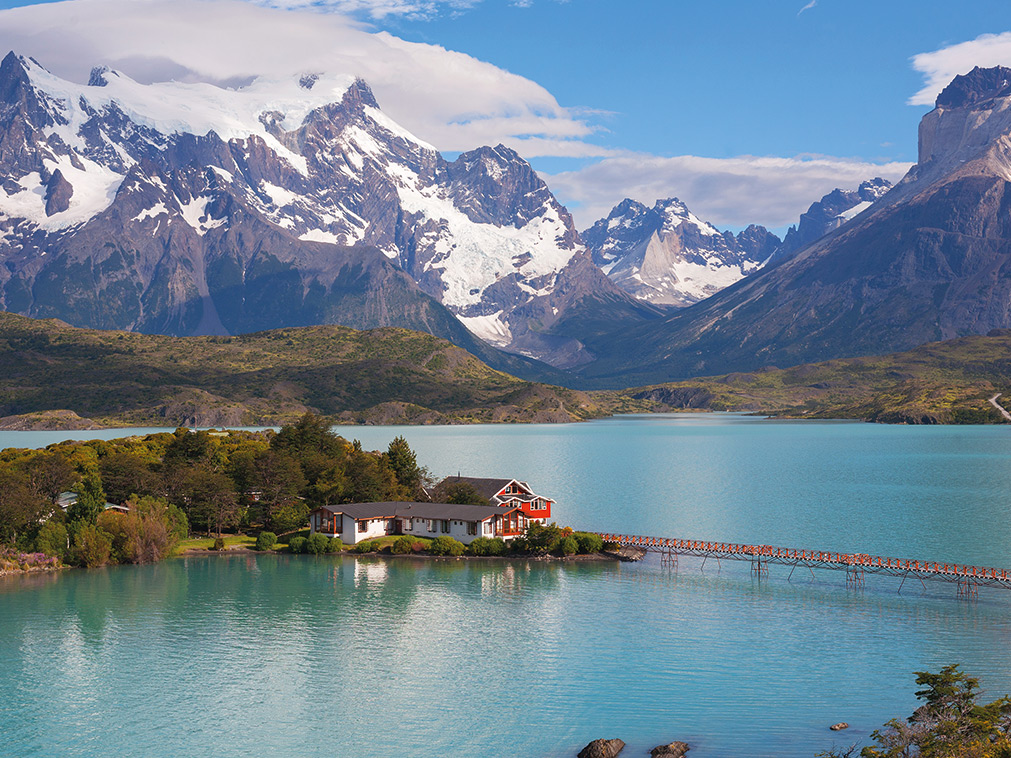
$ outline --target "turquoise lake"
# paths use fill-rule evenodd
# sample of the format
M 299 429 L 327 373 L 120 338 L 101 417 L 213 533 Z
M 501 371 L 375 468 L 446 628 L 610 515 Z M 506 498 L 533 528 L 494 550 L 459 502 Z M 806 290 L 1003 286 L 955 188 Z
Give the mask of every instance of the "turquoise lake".
M 154 566 L 114 568 L 0 580 L 0 756 L 201 756 L 572 756 L 593 737 L 621 737 L 628 745 L 622 756 L 644 756 L 656 744 L 680 738 L 692 744 L 691 757 L 802 756 L 861 741 L 888 718 L 908 715 L 915 706 L 913 671 L 959 662 L 995 697 L 1011 691 L 1011 592 L 982 588 L 977 601 L 958 600 L 953 585 L 899 580 L 870 576 L 863 588 L 847 587 L 843 574 L 771 568 L 767 579 L 752 578 L 749 564 L 682 559 L 674 572 L 653 557 L 634 565 L 283 556 L 177 558 Z M 1011 429 L 1000 427 L 896 427 L 855 423 L 779 422 L 733 415 L 619 416 L 578 425 L 338 428 L 376 449 L 403 433 L 433 473 L 519 477 L 556 501 L 556 520 L 581 528 L 674 537 L 734 541 L 1011 567 Z M 35 446 L 82 434 L 0 433 L 0 446 Z M 835 734 L 826 727 L 841 720 L 852 726 Z

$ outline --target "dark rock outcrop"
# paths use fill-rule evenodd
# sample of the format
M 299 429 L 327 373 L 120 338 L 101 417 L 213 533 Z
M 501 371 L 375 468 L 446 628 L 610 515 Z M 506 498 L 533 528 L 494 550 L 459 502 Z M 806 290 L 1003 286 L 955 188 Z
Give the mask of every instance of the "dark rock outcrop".
M 598 739 L 591 742 L 579 752 L 577 758 L 613 758 L 619 754 L 626 745 L 621 739 Z
M 806 212 L 801 214 L 798 224 L 790 227 L 782 243 L 775 251 L 771 261 L 778 261 L 789 257 L 799 249 L 816 241 L 837 228 L 882 197 L 893 185 L 882 177 L 863 182 L 855 191 L 848 191 L 837 188 L 812 204 Z
M 846 722 L 839 722 L 828 727 L 833 731 L 840 731 L 849 728 L 849 724 Z
M 68 210 L 73 192 L 72 186 L 59 169 L 57 169 L 46 184 L 45 204 L 45 212 L 47 217 Z
M 650 751 L 651 758 L 682 758 L 689 751 L 690 747 L 687 743 L 680 741 L 676 741 L 665 745 L 659 745 Z

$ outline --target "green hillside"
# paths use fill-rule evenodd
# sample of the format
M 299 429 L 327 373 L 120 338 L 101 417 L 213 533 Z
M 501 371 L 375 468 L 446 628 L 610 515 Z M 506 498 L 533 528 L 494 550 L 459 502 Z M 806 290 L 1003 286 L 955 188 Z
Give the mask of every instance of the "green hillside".
M 737 373 L 649 386 L 626 391 L 633 397 L 655 403 L 654 409 L 691 408 L 769 413 L 784 417 L 861 419 L 893 423 L 1004 423 L 1003 415 L 988 400 L 999 392 L 1008 395 L 997 400 L 1011 408 L 1011 331 L 1001 330 L 990 334 L 927 344 L 909 351 L 881 356 L 836 360 L 752 373 Z
M 0 312 L 0 418 L 6 428 L 87 427 L 74 414 L 102 425 L 218 426 L 273 425 L 293 421 L 308 409 L 346 423 L 443 423 L 489 421 L 573 421 L 607 414 L 592 396 L 577 391 L 527 382 L 488 367 L 466 351 L 432 335 L 395 328 L 362 331 L 336 326 L 289 328 L 233 337 L 172 337 L 125 332 L 77 329 L 55 320 L 36 320 Z

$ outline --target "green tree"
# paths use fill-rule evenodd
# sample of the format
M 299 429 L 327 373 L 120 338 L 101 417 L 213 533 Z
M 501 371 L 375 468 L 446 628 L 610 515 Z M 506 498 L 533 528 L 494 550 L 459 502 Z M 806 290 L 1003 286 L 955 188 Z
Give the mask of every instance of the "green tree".
M 106 501 L 106 497 L 99 474 L 93 471 L 88 471 L 80 482 L 73 487 L 73 491 L 77 496 L 77 501 L 69 506 L 67 512 L 67 521 L 72 523 L 79 521 L 83 523 L 94 524 L 99 514 L 103 512 Z
M 13 543 L 22 532 L 29 532 L 37 528 L 42 520 L 52 511 L 53 503 L 35 491 L 25 474 L 12 468 L 0 469 L 0 543 Z
M 99 465 L 103 487 L 108 498 L 114 503 L 123 503 L 132 495 L 155 495 L 160 488 L 160 479 L 147 462 L 139 455 L 124 451 L 117 451 L 99 460 Z
M 50 451 L 46 451 L 35 455 L 26 463 L 25 467 L 30 486 L 42 497 L 54 502 L 60 493 L 72 486 L 75 476 L 74 466 L 63 456 Z
M 416 455 L 403 436 L 397 436 L 390 443 L 386 452 L 386 459 L 398 482 L 405 491 L 407 497 L 417 499 L 421 496 L 423 486 L 427 477 L 427 472 L 418 465 Z
M 893 719 L 871 734 L 877 744 L 861 750 L 862 758 L 906 758 L 913 755 L 922 758 L 1011 758 L 1011 741 L 1008 734 L 1011 729 L 1011 697 L 1006 696 L 986 704 L 977 703 L 980 692 L 977 679 L 962 672 L 957 664 L 943 667 L 939 673 L 917 672 L 916 683 L 924 688 L 915 693 L 917 698 L 925 703 L 904 722 Z
M 337 457 L 345 444 L 344 440 L 333 432 L 330 424 L 321 417 L 312 413 L 306 413 L 293 425 L 283 426 L 273 438 L 270 445 L 273 450 L 286 453 L 297 460 L 301 460 L 313 454 L 321 454 L 327 457 Z
M 437 501 L 442 502 L 456 504 L 489 505 L 489 500 L 480 494 L 473 485 L 468 482 L 453 482 L 439 488 L 437 492 Z
M 193 432 L 183 426 L 175 430 L 164 454 L 164 463 L 169 466 L 175 466 L 183 464 L 189 464 L 210 463 L 213 455 L 213 439 L 208 432 L 204 430 Z
M 35 539 L 35 550 L 64 560 L 67 558 L 69 550 L 69 541 L 67 529 L 63 523 L 54 519 L 50 519 L 40 529 Z
M 83 521 L 75 533 L 72 552 L 75 560 L 79 564 L 86 567 L 97 567 L 105 565 L 110 561 L 112 553 L 112 540 L 110 536 L 95 525 Z

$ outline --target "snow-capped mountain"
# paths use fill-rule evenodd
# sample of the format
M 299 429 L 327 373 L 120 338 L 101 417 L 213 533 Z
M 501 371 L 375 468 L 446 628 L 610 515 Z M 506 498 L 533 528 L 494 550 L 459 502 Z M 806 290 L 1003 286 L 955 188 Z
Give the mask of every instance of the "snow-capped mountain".
M 780 243 L 780 239 L 762 227 L 752 225 L 736 236 L 728 231 L 722 232 L 696 216 L 677 197 L 657 201 L 652 208 L 627 198 L 612 209 L 609 215 L 581 234 L 592 255 L 593 259 L 616 285 L 636 298 L 660 305 L 686 306 L 705 299 L 761 267 Z
M 142 85 L 115 71 L 96 68 L 86 86 L 59 79 L 34 61 L 10 53 L 0 66 L 0 307 L 30 316 L 56 316 L 75 325 L 183 334 L 227 334 L 288 325 L 335 322 L 359 327 L 391 324 L 424 329 L 461 342 L 459 325 L 443 308 L 450 310 L 471 332 L 505 349 L 567 364 L 588 360 L 572 325 L 604 302 L 621 318 L 640 320 L 654 315 L 614 288 L 594 265 L 580 243 L 570 217 L 526 162 L 504 146 L 476 149 L 450 162 L 383 114 L 367 85 L 354 77 L 315 74 L 279 81 L 260 78 L 239 89 L 173 82 Z
M 801 248 L 827 234 L 866 210 L 892 187 L 891 182 L 879 177 L 861 183 L 855 191 L 835 189 L 810 206 L 807 212 L 801 214 L 798 224 L 790 227 L 782 243 L 773 256 L 773 261 L 788 257 Z

